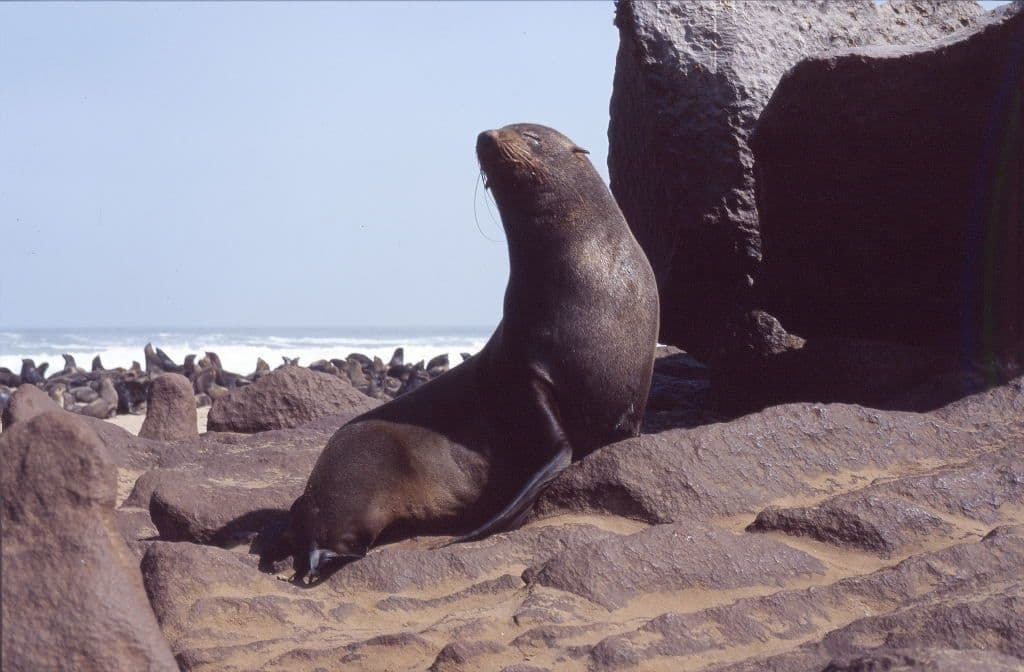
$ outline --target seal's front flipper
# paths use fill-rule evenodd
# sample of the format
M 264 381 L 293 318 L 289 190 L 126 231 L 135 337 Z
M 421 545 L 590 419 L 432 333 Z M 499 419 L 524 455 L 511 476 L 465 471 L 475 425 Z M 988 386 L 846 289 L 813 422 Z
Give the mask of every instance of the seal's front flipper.
M 571 447 L 566 443 L 559 449 L 558 453 L 535 474 L 530 479 L 507 506 L 493 518 L 475 530 L 444 545 L 448 546 L 458 543 L 477 540 L 490 534 L 517 526 L 522 523 L 530 509 L 544 487 L 556 476 L 570 464 L 572 453 Z
M 572 455 L 572 448 L 559 422 L 550 384 L 545 381 L 537 380 L 533 386 L 539 400 L 541 432 L 546 444 L 550 445 L 551 457 L 527 481 L 508 504 L 495 516 L 473 531 L 444 545 L 449 546 L 453 544 L 477 540 L 490 534 L 515 527 L 521 524 L 545 486 L 571 463 Z

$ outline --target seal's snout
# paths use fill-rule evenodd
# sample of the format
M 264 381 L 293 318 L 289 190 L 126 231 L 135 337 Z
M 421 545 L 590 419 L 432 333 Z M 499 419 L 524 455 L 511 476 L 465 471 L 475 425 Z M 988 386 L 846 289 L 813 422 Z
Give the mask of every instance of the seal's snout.
M 499 141 L 498 131 L 492 130 L 488 130 L 479 134 L 477 138 L 476 149 L 478 158 L 483 162 L 488 158 L 495 155 L 498 151 Z

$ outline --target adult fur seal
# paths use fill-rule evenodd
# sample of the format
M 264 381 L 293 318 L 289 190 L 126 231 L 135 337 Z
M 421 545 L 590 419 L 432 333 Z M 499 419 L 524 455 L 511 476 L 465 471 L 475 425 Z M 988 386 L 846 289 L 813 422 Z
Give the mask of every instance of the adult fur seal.
M 360 558 L 377 542 L 423 533 L 463 534 L 457 541 L 474 539 L 519 524 L 546 483 L 571 462 L 602 446 L 639 433 L 651 380 L 659 311 L 656 284 L 648 262 L 606 186 L 580 147 L 554 129 L 530 124 L 519 124 L 481 133 L 476 144 L 479 161 L 497 203 L 508 240 L 510 264 L 503 319 L 484 348 L 457 368 L 349 422 L 335 433 L 316 463 L 304 492 L 292 506 L 291 539 L 297 578 L 321 573 L 329 561 Z

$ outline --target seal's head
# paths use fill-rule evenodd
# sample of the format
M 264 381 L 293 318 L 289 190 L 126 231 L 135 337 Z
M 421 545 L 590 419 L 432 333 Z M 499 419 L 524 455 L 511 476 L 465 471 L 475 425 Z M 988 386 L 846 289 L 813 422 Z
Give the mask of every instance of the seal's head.
M 601 178 L 587 157 L 588 152 L 554 129 L 535 124 L 513 124 L 499 129 L 486 131 L 478 135 L 476 149 L 481 168 L 486 177 L 486 186 L 492 191 L 507 227 L 509 215 L 515 220 L 524 215 L 531 219 L 546 215 L 562 216 L 568 210 L 594 201 L 593 196 L 608 192 Z

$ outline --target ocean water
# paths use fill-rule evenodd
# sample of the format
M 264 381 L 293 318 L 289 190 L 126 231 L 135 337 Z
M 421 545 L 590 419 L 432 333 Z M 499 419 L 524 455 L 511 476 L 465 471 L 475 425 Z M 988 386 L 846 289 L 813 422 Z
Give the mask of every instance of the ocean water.
M 343 358 L 355 352 L 388 361 L 396 347 L 404 347 L 405 361 L 410 364 L 448 352 L 452 366 L 461 362 L 460 352 L 475 353 L 481 349 L 493 331 L 493 327 L 419 327 L 397 328 L 356 327 L 352 328 L 310 328 L 138 329 L 0 329 L 0 365 L 19 373 L 22 358 L 31 358 L 38 364 L 50 362 L 48 375 L 63 368 L 62 353 L 74 355 L 79 366 L 89 370 L 93 357 L 99 354 L 105 367 L 130 366 L 134 359 L 144 366 L 143 348 L 148 341 L 162 349 L 178 364 L 190 353 L 216 352 L 227 370 L 245 375 L 253 371 L 258 357 L 264 358 L 273 369 L 283 362 L 281 356 L 300 357 L 299 365 L 307 365 L 319 359 Z

